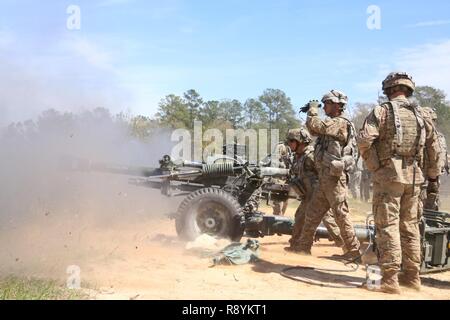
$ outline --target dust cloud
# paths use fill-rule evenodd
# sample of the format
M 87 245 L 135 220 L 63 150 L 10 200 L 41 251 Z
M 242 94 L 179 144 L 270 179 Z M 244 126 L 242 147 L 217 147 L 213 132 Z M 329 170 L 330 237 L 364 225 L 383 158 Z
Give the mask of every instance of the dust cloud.
M 176 209 L 174 202 L 169 202 L 156 190 L 129 185 L 128 177 L 103 173 L 69 171 L 61 162 L 67 155 L 90 160 L 116 164 L 157 167 L 159 158 L 171 151 L 170 133 L 156 128 L 145 142 L 131 136 L 128 118 L 123 115 L 113 115 L 106 109 L 99 108 L 81 112 L 61 112 L 54 110 L 44 111 L 35 119 L 0 127 L 0 276 L 15 274 L 30 276 L 49 276 L 64 279 L 67 265 L 80 265 L 113 255 L 120 246 L 135 247 L 134 242 L 147 238 L 153 231 L 153 226 L 168 213 Z M 119 233 L 128 229 L 127 237 Z

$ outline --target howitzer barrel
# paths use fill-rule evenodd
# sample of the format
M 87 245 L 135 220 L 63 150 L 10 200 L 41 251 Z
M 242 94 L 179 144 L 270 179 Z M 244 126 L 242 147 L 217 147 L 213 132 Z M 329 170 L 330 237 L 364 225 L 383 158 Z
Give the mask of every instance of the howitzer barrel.
M 128 166 L 112 164 L 100 162 L 93 162 L 89 160 L 67 156 L 60 159 L 60 164 L 61 168 L 68 170 L 77 171 L 88 171 L 111 173 L 116 174 L 120 174 L 132 176 L 147 177 L 153 176 L 162 174 L 159 168 L 146 167 L 134 166 Z

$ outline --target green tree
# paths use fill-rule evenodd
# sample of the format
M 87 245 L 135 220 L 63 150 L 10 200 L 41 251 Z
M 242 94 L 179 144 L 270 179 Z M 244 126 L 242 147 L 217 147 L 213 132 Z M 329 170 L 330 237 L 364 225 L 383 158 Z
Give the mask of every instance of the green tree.
M 205 127 L 210 128 L 214 122 L 222 120 L 221 119 L 222 115 L 222 111 L 220 107 L 220 102 L 215 100 L 211 100 L 213 101 L 209 101 L 205 102 L 200 110 L 200 115 L 199 117 Z
M 242 123 L 244 118 L 243 115 L 243 107 L 241 102 L 235 99 L 233 100 L 225 100 L 221 102 L 220 102 L 219 106 L 221 111 L 222 117 L 225 121 L 229 122 L 233 128 L 243 127 Z
M 264 109 L 264 107 L 262 103 L 258 100 L 251 98 L 252 99 L 247 99 L 245 103 L 244 104 L 244 110 L 243 112 L 244 116 L 244 120 L 246 121 L 246 127 L 249 128 L 253 128 L 259 124 L 263 122 L 267 122 L 268 120 L 268 116 Z
M 194 90 L 195 89 L 191 89 L 189 90 L 183 94 L 184 102 L 186 105 L 189 112 L 189 120 L 190 124 L 189 128 L 194 126 L 193 125 L 194 120 L 199 120 L 200 113 L 200 109 L 203 104 L 203 99 L 199 96 L 201 95 Z
M 263 93 L 258 99 L 262 104 L 268 114 L 269 129 L 275 129 L 275 128 L 280 130 L 280 137 L 284 137 L 289 129 L 298 127 L 300 126 L 300 122 L 297 118 L 290 99 L 282 90 L 276 89 L 266 89 Z
M 418 86 L 415 91 L 414 96 L 422 107 L 429 107 L 434 109 L 438 117 L 437 124 L 438 130 L 442 132 L 445 136 L 448 142 L 450 138 L 450 103 L 446 99 L 446 94 L 442 90 L 429 86 Z
M 192 121 L 190 121 L 190 111 L 187 105 L 184 100 L 180 97 L 173 94 L 170 94 L 160 101 L 158 111 L 156 117 L 159 122 L 162 126 L 173 128 L 192 128 Z

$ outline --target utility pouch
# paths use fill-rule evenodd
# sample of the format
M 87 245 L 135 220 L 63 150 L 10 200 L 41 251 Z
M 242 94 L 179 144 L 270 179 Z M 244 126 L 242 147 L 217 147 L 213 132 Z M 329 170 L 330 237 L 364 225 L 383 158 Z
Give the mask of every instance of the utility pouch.
M 345 162 L 342 160 L 334 160 L 332 161 L 331 161 L 329 169 L 330 169 L 330 175 L 333 176 L 337 177 L 341 177 L 345 170 Z
M 364 159 L 366 167 L 370 172 L 374 172 L 378 170 L 380 167 L 380 161 L 377 153 L 376 148 L 372 147 L 364 154 L 363 160 Z

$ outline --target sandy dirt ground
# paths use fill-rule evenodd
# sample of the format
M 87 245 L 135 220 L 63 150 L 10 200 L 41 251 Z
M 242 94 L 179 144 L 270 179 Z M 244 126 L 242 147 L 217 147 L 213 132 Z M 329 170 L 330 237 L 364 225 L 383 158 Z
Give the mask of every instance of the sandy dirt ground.
M 133 196 L 124 197 L 120 192 L 115 195 L 126 199 L 111 203 L 110 214 L 94 218 L 80 206 L 76 214 L 59 214 L 43 207 L 24 224 L 12 219 L 1 226 L 0 239 L 0 274 L 49 278 L 65 282 L 68 276 L 67 267 L 73 265 L 79 266 L 81 271 L 81 286 L 88 289 L 94 299 L 192 299 L 196 300 L 225 299 L 450 299 L 450 272 L 423 276 L 423 290 L 419 293 L 404 288 L 402 295 L 389 295 L 372 292 L 359 288 L 333 288 L 317 286 L 287 279 L 280 275 L 281 270 L 297 265 L 341 269 L 347 269 L 342 263 L 330 258 L 335 254 L 340 254 L 341 250 L 327 241 L 316 243 L 310 258 L 283 251 L 288 241 L 288 236 L 277 236 L 260 239 L 260 261 L 254 264 L 235 266 L 211 266 L 211 259 L 202 252 L 185 250 L 186 243 L 180 242 L 176 236 L 174 222 L 162 215 L 177 206 L 177 200 L 173 199 L 162 207 L 158 196 L 150 198 L 144 204 L 141 199 L 149 194 L 145 191 L 134 191 Z M 349 273 L 300 271 L 294 270 L 290 274 L 337 285 L 362 283 L 365 278 L 365 270 L 362 266 L 358 271 Z M 294 213 L 291 207 L 288 214 Z M 153 213 L 158 208 L 158 214 Z

